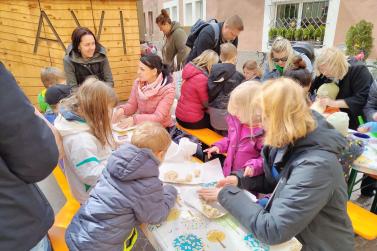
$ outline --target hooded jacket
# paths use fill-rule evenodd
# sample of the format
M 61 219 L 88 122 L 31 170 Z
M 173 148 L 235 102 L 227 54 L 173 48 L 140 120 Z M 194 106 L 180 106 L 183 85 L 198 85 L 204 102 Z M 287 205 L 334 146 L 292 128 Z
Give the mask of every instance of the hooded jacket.
M 67 79 L 66 81 L 68 85 L 73 86 L 78 86 L 82 84 L 87 77 L 93 75 L 97 77 L 98 79 L 107 83 L 111 86 L 113 86 L 113 78 L 111 70 L 108 59 L 106 53 L 105 48 L 101 46 L 98 52 L 95 52 L 92 58 L 86 60 L 80 55 L 73 51 L 72 45 L 69 45 L 67 49 L 66 54 L 63 60 L 65 74 Z
M 181 69 L 190 50 L 186 45 L 187 35 L 179 23 L 174 21 L 171 23 L 172 27 L 169 33 L 165 37 L 165 42 L 162 48 L 162 53 L 163 63 L 169 65 L 173 69 Z M 174 57 L 177 56 L 177 64 L 174 68 Z
M 159 162 L 155 157 L 150 149 L 142 148 L 138 148 L 132 144 L 126 143 L 119 148 L 109 159 L 108 164 L 95 188 L 91 192 L 90 197 L 85 205 L 83 205 L 73 219 L 66 232 L 66 241 L 71 251 L 86 250 L 97 251 L 123 251 L 125 241 L 134 227 L 142 223 L 156 224 L 165 220 L 170 210 L 174 205 L 177 194 L 176 188 L 168 185 L 163 186 L 159 178 Z
M 255 177 L 239 177 L 238 187 L 230 186 L 225 187 L 219 194 L 218 199 L 225 208 L 258 239 L 267 244 L 276 244 L 285 242 L 295 236 L 303 245 L 303 250 L 325 250 L 329 251 L 344 250 L 354 250 L 354 238 L 352 226 L 347 213 L 347 189 L 342 168 L 337 157 L 346 144 L 345 138 L 336 131 L 332 126 L 328 124 L 322 116 L 315 112 L 314 113 L 318 125 L 316 129 L 303 138 L 299 139 L 291 146 L 287 146 L 279 149 L 267 146 L 263 147 L 264 169 L 264 175 Z M 265 209 L 253 202 L 240 189 L 265 193 L 270 193 L 275 191 Z
M 54 220 L 54 213 L 48 201 L 35 183 L 40 181 L 47 177 L 57 165 L 59 155 L 54 136 L 45 121 L 35 115 L 35 109 L 19 87 L 15 79 L 0 61 L 0 112 L 1 116 L 0 123 L 0 250 L 22 251 L 29 250 L 45 237 Z
M 61 111 L 55 120 L 54 124 L 62 137 L 65 154 L 64 159 L 64 170 L 73 195 L 82 205 L 89 197 L 89 192 L 97 182 L 101 174 L 107 163 L 107 160 L 111 153 L 111 147 L 107 145 L 103 146 L 95 136 L 90 131 L 89 127 L 84 120 L 73 113 L 69 111 Z
M 199 121 L 203 119 L 206 108 L 208 104 L 208 73 L 194 65 L 190 62 L 191 63 L 186 64 L 182 72 L 182 76 L 183 82 L 181 91 L 181 95 L 178 101 L 176 109 L 176 116 L 179 120 L 190 123 L 194 123 Z

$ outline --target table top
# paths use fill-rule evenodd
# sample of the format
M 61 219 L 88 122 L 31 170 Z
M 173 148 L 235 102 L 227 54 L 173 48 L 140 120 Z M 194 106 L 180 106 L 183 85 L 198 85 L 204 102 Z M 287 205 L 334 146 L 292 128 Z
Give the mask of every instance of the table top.
M 353 162 L 352 168 L 358 171 L 368 174 L 377 175 L 377 144 L 373 142 L 374 143 L 368 143 L 365 147 L 363 154 L 357 159 Z

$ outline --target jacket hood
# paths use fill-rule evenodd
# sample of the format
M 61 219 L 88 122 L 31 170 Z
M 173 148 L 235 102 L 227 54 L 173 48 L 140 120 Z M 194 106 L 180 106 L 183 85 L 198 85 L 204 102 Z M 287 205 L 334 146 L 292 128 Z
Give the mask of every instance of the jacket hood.
M 184 67 L 184 68 L 182 72 L 182 78 L 184 79 L 188 79 L 193 77 L 197 75 L 203 74 L 207 76 L 208 78 L 208 74 L 205 70 L 201 69 L 190 62 Z
M 67 111 L 61 111 L 58 115 L 54 122 L 54 125 L 61 135 L 63 137 L 69 135 L 71 135 L 90 131 L 90 129 L 86 122 L 75 114 L 71 112 Z
M 220 64 L 216 64 L 212 66 L 211 73 L 211 79 L 215 82 L 221 82 L 225 81 L 231 77 L 236 71 L 236 67 L 234 64 L 228 63 L 222 63 Z
M 172 27 L 168 35 L 166 36 L 169 36 L 174 33 L 174 31 L 180 28 L 182 28 L 182 26 L 178 23 L 180 22 L 177 22 L 173 21 L 172 23 Z
M 346 141 L 345 137 L 340 134 L 333 126 L 326 121 L 324 117 L 317 112 L 312 111 L 313 116 L 317 123 L 317 127 L 314 131 L 309 134 L 304 138 L 300 139 L 295 143 L 294 148 L 297 149 L 316 150 L 324 150 L 333 153 L 337 155 L 341 152 L 346 145 Z
M 150 149 L 144 148 L 139 148 L 129 143 L 125 143 L 117 150 L 112 154 L 108 160 L 107 168 L 110 174 L 117 179 L 123 181 L 140 179 L 154 177 L 159 177 L 159 170 L 158 168 L 160 163 L 154 155 Z
M 93 57 L 88 60 L 85 60 L 79 55 L 75 52 L 73 50 L 72 44 L 70 44 L 67 49 L 66 52 L 66 54 L 73 62 L 82 64 L 89 63 L 96 63 L 104 61 L 106 58 L 106 51 L 104 47 L 102 46 L 101 45 L 99 51 L 94 53 Z

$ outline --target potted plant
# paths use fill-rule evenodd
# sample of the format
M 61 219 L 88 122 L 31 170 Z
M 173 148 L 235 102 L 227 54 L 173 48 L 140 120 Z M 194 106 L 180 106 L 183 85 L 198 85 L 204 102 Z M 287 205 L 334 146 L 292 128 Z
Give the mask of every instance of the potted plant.
M 295 30 L 294 37 L 296 41 L 299 41 L 303 39 L 303 29 L 301 28 L 299 28 Z
M 303 31 L 303 40 L 310 40 L 310 36 L 311 32 L 308 28 L 304 28 Z
M 277 35 L 282 37 L 286 37 L 285 36 L 287 29 L 283 27 L 281 28 L 279 28 L 277 32 Z
M 347 32 L 346 37 L 346 45 L 347 51 L 345 52 L 349 55 L 356 55 L 362 51 L 364 52 L 365 58 L 366 59 L 369 55 L 373 47 L 373 38 L 372 36 L 373 24 L 364 20 L 361 20 L 360 22 L 355 25 L 351 26 Z
M 314 26 L 310 24 L 310 26 L 309 24 L 307 28 L 309 32 L 309 40 L 313 39 L 314 37 L 315 30 L 316 30 Z
M 294 40 L 295 29 L 291 28 L 287 29 L 285 36 L 285 38 L 291 41 Z
M 269 39 L 270 41 L 274 40 L 277 35 L 278 31 L 277 28 L 273 27 L 269 30 L 268 37 L 269 35 Z

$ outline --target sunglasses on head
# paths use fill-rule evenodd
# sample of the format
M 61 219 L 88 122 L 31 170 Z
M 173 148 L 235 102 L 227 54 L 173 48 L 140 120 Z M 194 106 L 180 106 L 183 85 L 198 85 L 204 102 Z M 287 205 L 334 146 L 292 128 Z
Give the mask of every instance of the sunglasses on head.
M 286 55 L 286 57 L 278 58 L 272 58 L 272 61 L 276 63 L 280 61 L 285 62 L 289 59 L 288 58 Z

